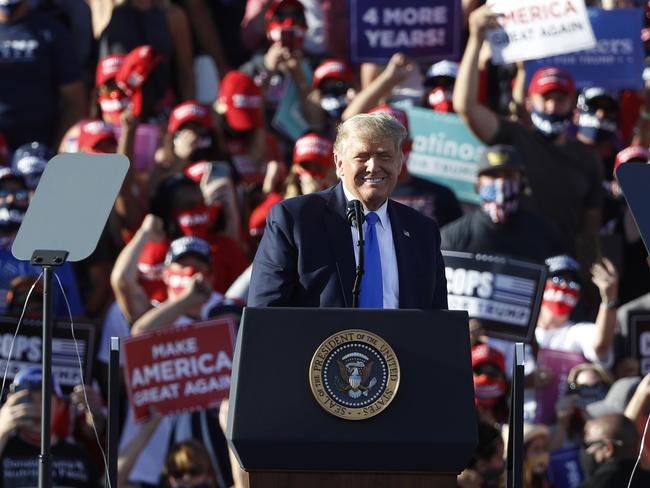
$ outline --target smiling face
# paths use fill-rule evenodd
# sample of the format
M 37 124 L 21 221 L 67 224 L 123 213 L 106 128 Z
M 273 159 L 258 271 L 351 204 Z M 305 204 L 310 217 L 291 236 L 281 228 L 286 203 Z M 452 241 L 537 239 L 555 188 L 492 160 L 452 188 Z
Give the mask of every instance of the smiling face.
M 403 154 L 391 137 L 374 138 L 367 136 L 357 138 L 348 140 L 343 145 L 339 154 L 334 154 L 337 175 L 343 182 L 345 188 L 355 196 L 369 210 L 376 210 L 385 202 L 395 187 L 403 164 Z

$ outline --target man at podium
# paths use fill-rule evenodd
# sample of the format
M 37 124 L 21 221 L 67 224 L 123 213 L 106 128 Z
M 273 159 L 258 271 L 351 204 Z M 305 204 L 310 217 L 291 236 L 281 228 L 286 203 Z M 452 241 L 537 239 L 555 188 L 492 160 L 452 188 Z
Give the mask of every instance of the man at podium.
M 443 261 L 440 251 L 440 236 L 438 227 L 433 221 L 414 210 L 389 199 L 404 162 L 402 147 L 408 133 L 401 123 L 385 112 L 354 116 L 339 126 L 334 148 L 334 160 L 339 183 L 327 190 L 282 201 L 272 208 L 267 219 L 265 232 L 254 260 L 248 303 L 252 307 L 279 306 L 312 307 L 351 307 L 353 303 L 353 288 L 359 256 L 358 233 L 346 216 L 349 202 L 359 200 L 365 217 L 363 224 L 365 268 L 360 287 L 359 307 L 369 308 L 447 309 L 447 295 Z

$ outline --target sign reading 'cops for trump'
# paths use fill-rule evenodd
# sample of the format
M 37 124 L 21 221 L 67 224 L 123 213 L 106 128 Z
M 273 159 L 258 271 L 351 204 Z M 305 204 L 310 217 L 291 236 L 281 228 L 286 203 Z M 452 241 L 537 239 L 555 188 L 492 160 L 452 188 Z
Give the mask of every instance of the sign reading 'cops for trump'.
M 546 266 L 494 255 L 485 255 L 447 251 L 443 251 L 447 284 L 449 310 L 466 310 L 471 318 L 480 320 L 483 326 L 492 336 L 510 339 L 529 341 L 532 336 L 539 312 L 546 276 Z
M 596 45 L 595 39 L 583 0 L 495 0 L 490 3 L 493 12 L 503 14 L 499 21 L 501 27 L 492 30 L 487 33 L 492 52 L 492 60 L 494 64 L 503 64 L 526 60 L 535 59 L 592 48 Z
M 537 69 L 548 66 L 560 67 L 566 69 L 573 75 L 576 85 L 579 89 L 592 86 L 596 86 L 611 90 L 632 89 L 641 89 L 643 85 L 642 75 L 645 55 L 640 33 L 643 25 L 643 9 L 622 9 L 608 10 L 589 8 L 588 13 L 597 42 L 596 46 L 592 49 L 526 62 L 526 73 L 529 79 Z
M 447 58 L 456 58 L 460 55 L 461 31 L 460 25 L 461 17 L 460 0 L 350 0 L 350 56 L 353 63 L 367 62 L 386 63 L 395 52 L 402 52 L 414 61 L 425 62 Z
M 478 204 L 480 200 L 475 189 L 477 166 L 481 155 L 485 148 L 481 143 L 469 130 L 456 114 L 439 113 L 432 110 L 417 107 L 413 107 L 408 109 L 410 131 L 413 142 L 412 149 L 408 161 L 409 172 L 417 176 L 443 184 L 453 190 L 459 200 L 469 203 Z
M 53 329 L 52 350 L 52 373 L 58 382 L 64 395 L 69 395 L 75 386 L 81 384 L 82 380 L 87 383 L 90 381 L 93 367 L 95 329 L 92 324 L 80 323 L 74 323 L 74 341 L 70 322 L 56 322 Z M 3 372 L 7 368 L 7 380 L 12 380 L 17 372 L 23 367 L 40 366 L 42 362 L 42 324 L 41 320 L 27 319 L 23 320 L 19 333 L 14 337 L 16 330 L 17 318 L 8 316 L 0 316 L 0 368 Z M 80 370 L 79 360 L 83 366 Z M 8 369 L 6 363 L 10 359 Z M 13 351 L 11 348 L 13 341 Z

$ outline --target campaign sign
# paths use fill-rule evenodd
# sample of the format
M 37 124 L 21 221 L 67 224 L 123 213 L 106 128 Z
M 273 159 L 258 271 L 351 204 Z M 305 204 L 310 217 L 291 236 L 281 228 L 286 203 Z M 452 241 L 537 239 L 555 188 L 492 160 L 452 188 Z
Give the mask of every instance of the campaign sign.
M 411 136 L 413 140 L 412 150 L 409 156 L 408 163 L 409 172 L 417 176 L 448 186 L 460 201 L 477 204 L 480 200 L 475 190 L 475 185 L 477 168 L 480 157 L 485 147 L 471 132 L 456 114 L 441 113 L 419 107 L 412 107 L 407 110 Z
M 464 253 L 452 251 L 443 251 L 448 295 L 449 310 L 466 310 L 471 318 L 480 320 L 484 328 L 493 336 L 513 340 L 530 341 L 537 321 L 546 277 L 546 266 L 508 258 L 501 256 Z
M 147 172 L 152 168 L 155 163 L 155 154 L 161 142 L 161 136 L 159 124 L 139 124 L 136 130 L 134 146 L 133 168 L 137 171 L 142 172 Z M 116 137 L 119 141 L 121 134 L 121 126 L 114 126 Z
M 440 59 L 458 59 L 461 47 L 461 2 L 457 0 L 350 0 L 350 56 L 353 63 L 371 62 L 385 64 L 395 52 L 402 52 L 413 61 L 422 62 L 429 62 Z
M 559 488 L 573 488 L 580 484 L 584 478 L 579 457 L 579 447 L 571 447 L 558 450 L 555 450 L 550 453 L 549 478 L 554 487 Z
M 548 66 L 560 67 L 567 70 L 573 75 L 576 85 L 579 89 L 591 86 L 598 86 L 614 91 L 625 89 L 643 89 L 642 73 L 644 68 L 644 49 L 640 34 L 643 24 L 643 11 L 639 9 L 620 9 L 608 10 L 589 8 L 588 13 L 597 42 L 596 46 L 592 49 L 526 62 L 526 71 L 528 82 L 537 69 Z
M 629 312 L 629 325 L 628 325 L 631 356 L 639 361 L 640 365 L 640 374 L 643 376 L 650 372 L 650 311 L 633 311 Z
M 583 0 L 495 0 L 490 4 L 493 12 L 502 14 L 499 20 L 500 27 L 487 31 L 487 38 L 490 43 L 492 54 L 492 62 L 497 65 L 526 60 L 535 59 L 592 48 L 596 45 L 595 37 L 587 15 L 586 8 Z
M 554 422 L 555 409 L 557 401 L 562 394 L 566 391 L 568 374 L 573 367 L 586 362 L 584 356 L 580 353 L 540 348 L 537 355 L 537 367 L 550 369 L 556 374 L 550 383 L 543 387 L 535 390 L 537 409 L 535 423 L 541 423 L 549 425 Z
M 150 407 L 154 406 L 161 415 L 168 415 L 216 407 L 224 399 L 229 395 L 235 333 L 235 323 L 232 317 L 221 318 L 195 324 L 156 331 L 123 340 L 128 394 L 136 421 L 146 419 L 149 415 Z
M 85 323 L 74 323 L 74 336 L 77 341 L 77 348 L 73 339 L 70 322 L 61 321 L 54 323 L 52 345 L 52 372 L 59 384 L 64 395 L 68 396 L 76 385 L 81 384 L 83 370 L 83 382 L 88 383 L 91 379 L 94 357 L 94 349 L 95 329 L 93 324 Z M 15 339 L 7 373 L 7 380 L 11 381 L 22 367 L 42 366 L 42 321 L 34 319 L 24 319 L 18 334 Z M 16 317 L 2 315 L 0 319 L 0 371 L 4 373 L 8 360 L 18 321 Z M 79 358 L 81 359 L 82 372 L 80 371 Z

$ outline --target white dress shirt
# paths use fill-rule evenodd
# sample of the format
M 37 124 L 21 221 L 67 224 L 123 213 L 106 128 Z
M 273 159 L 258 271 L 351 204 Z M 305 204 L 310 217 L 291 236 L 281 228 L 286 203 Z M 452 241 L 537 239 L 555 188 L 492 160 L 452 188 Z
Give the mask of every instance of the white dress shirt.
M 374 212 L 378 215 L 379 220 L 375 226 L 381 260 L 383 297 L 383 308 L 388 309 L 396 309 L 399 305 L 399 278 L 397 261 L 390 220 L 387 213 L 387 206 L 388 200 Z M 356 229 L 351 226 L 351 230 L 356 264 L 358 264 L 359 254 L 358 237 Z M 353 200 L 357 199 L 348 191 L 343 183 L 342 183 L 345 196 L 347 201 Z M 363 226 L 364 239 L 367 232 L 367 222 L 364 221 Z M 364 214 L 371 212 L 363 205 Z

